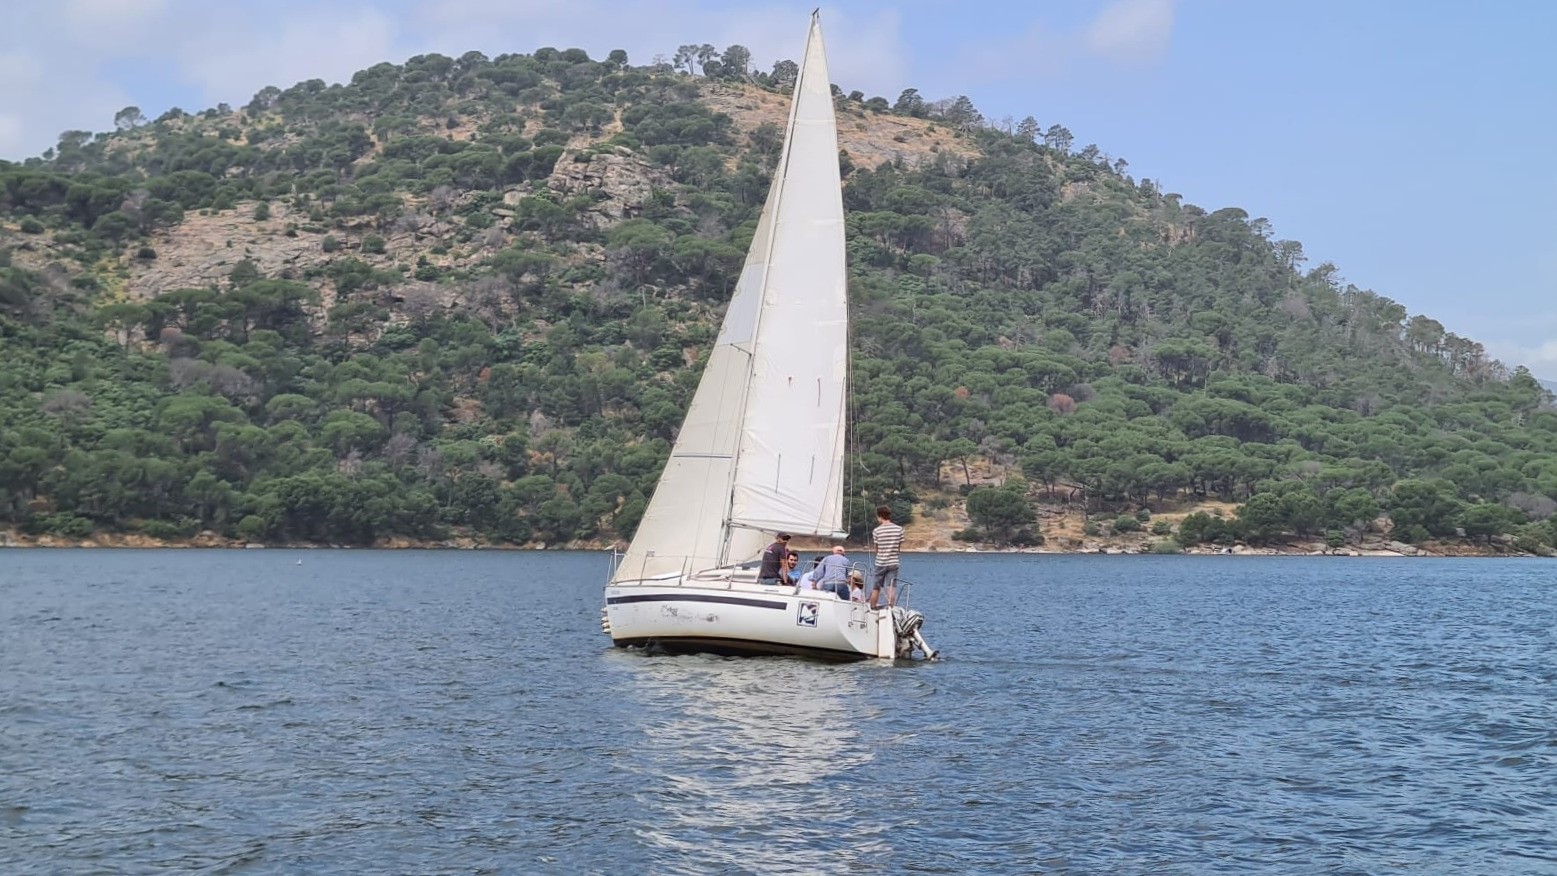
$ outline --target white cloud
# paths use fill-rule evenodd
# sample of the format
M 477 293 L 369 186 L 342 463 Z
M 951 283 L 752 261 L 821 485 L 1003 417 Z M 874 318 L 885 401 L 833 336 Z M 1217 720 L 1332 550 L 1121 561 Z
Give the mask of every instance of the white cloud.
M 1557 382 L 1557 337 L 1548 340 L 1531 345 L 1512 341 L 1500 340 L 1491 340 L 1484 343 L 1489 354 L 1511 368 L 1524 364 L 1536 377 Z
M 113 113 L 127 104 L 123 91 L 115 86 L 96 81 L 91 70 L 72 64 L 47 65 L 37 53 L 20 50 L 0 51 L 0 123 L 0 158 L 16 158 L 38 153 L 57 142 L 57 135 L 66 129 L 102 129 L 110 124 Z
M 1170 46 L 1176 0 L 1114 0 L 1083 26 L 1068 28 L 1055 26 L 1041 19 L 1006 36 L 963 46 L 956 54 L 951 67 L 939 71 L 930 84 L 966 92 L 969 85 L 1018 79 L 1053 79 L 1088 61 L 1100 60 L 1116 66 L 1136 66 L 1158 60 Z
M 66 21 L 79 26 L 97 26 L 104 25 L 121 26 L 127 23 L 140 22 L 160 16 L 168 8 L 168 0 L 67 0 L 62 5 L 62 14 Z
M 36 88 L 43 77 L 43 67 L 40 61 L 31 54 L 18 51 L 0 52 L 0 86 L 7 94 L 7 100 L 14 98 L 11 92 L 20 91 Z
M 37 94 L 42 76 L 42 64 L 33 56 L 17 51 L 0 52 L 0 94 L 4 95 L 4 104 L 0 106 L 0 156 L 20 154 L 25 151 L 28 140 L 26 130 L 28 123 L 37 110 L 32 104 L 31 96 Z
M 325 6 L 295 10 L 269 27 L 256 28 L 249 18 L 223 13 L 206 20 L 198 30 L 185 38 L 178 57 L 181 76 L 199 87 L 209 103 L 226 102 L 241 104 L 266 84 L 284 88 L 311 78 L 344 83 L 357 71 L 386 60 L 399 61 L 396 29 L 390 17 L 371 7 L 348 10 Z
M 26 139 L 24 135 L 25 127 L 22 117 L 10 113 L 0 112 L 0 155 L 9 154 L 21 154 L 28 150 L 25 145 Z
M 1025 30 L 1000 40 L 982 42 L 976 46 L 965 47 L 958 55 L 954 67 L 936 78 L 937 82 L 944 81 L 961 83 L 960 90 L 966 91 L 969 84 L 999 81 L 1014 78 L 1047 78 L 1056 75 L 1068 65 L 1075 55 L 1073 39 L 1039 21 Z
M 1174 22 L 1174 0 L 1116 0 L 1101 11 L 1085 31 L 1085 43 L 1089 51 L 1104 58 L 1123 63 L 1143 63 L 1155 60 L 1163 55 L 1169 46 Z
M 158 24 L 169 8 L 169 0 L 67 0 L 59 7 L 59 20 L 68 35 L 84 44 L 99 47 L 145 38 L 154 24 Z
M 592 0 L 513 0 L 509 2 L 494 2 L 490 0 L 429 0 L 418 4 L 412 14 L 425 25 L 441 28 L 452 28 L 473 25 L 487 27 L 515 24 L 530 24 L 550 20 L 609 19 L 608 10 Z

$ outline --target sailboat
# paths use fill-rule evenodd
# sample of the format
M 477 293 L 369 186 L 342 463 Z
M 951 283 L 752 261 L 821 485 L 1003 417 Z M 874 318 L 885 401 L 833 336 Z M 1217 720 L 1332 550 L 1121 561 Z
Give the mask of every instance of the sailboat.
M 849 366 L 845 233 L 834 105 L 818 13 L 813 13 L 778 166 L 741 274 L 705 369 L 656 490 L 625 553 L 614 556 L 601 623 L 616 645 L 731 654 L 792 654 L 840 660 L 936 655 L 920 634 L 923 614 L 900 606 L 875 608 L 821 591 L 758 583 L 755 560 L 777 533 L 842 540 Z

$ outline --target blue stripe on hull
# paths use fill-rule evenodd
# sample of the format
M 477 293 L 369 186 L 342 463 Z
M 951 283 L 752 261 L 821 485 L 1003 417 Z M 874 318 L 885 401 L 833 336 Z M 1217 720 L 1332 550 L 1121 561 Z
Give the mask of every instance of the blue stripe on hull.
M 610 605 L 645 602 L 694 602 L 728 604 L 782 610 L 788 608 L 788 603 L 763 599 L 716 595 L 672 593 L 659 593 L 655 594 L 635 594 L 607 598 L 606 602 Z

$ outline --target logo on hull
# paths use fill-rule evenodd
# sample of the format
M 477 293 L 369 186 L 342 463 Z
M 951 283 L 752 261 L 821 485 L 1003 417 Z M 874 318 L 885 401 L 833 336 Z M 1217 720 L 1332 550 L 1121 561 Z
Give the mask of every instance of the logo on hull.
M 815 602 L 802 602 L 798 604 L 797 615 L 797 625 L 807 627 L 816 627 L 818 623 L 819 603 Z

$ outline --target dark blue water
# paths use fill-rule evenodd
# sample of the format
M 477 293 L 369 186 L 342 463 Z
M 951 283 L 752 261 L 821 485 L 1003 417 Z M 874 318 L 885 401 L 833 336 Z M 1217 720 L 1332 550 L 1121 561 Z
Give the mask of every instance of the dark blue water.
M 602 555 L 441 552 L 153 552 L 0 550 L 0 873 L 1300 873 L 1557 874 L 1557 565 L 1546 561 L 1207 557 L 917 556 L 905 562 L 942 663 L 826 665 L 797 660 L 654 657 L 611 649 L 598 628 Z

